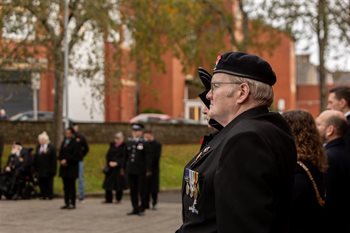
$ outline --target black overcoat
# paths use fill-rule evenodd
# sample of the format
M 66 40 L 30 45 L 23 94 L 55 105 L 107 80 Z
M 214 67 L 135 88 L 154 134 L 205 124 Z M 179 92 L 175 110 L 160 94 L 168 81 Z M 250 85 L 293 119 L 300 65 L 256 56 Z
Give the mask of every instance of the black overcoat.
M 124 174 L 121 174 L 121 170 L 123 169 L 123 164 L 125 163 L 126 153 L 126 145 L 127 144 L 123 143 L 117 147 L 114 142 L 112 142 L 106 155 L 106 167 L 109 167 L 108 171 L 105 175 L 105 179 L 103 184 L 103 188 L 106 190 L 114 190 L 121 191 L 124 189 L 125 185 Z M 116 167 L 110 167 L 109 164 L 111 161 L 119 163 Z
M 350 233 L 350 222 L 349 215 L 343 213 L 348 213 L 350 206 L 350 154 L 346 152 L 345 144 L 343 138 L 338 138 L 326 144 L 326 152 L 328 159 L 328 170 L 326 174 L 326 187 L 327 193 L 326 202 L 326 206 L 330 231 L 336 233 L 341 232 Z
M 152 156 L 152 168 L 151 170 L 152 174 L 150 178 L 150 192 L 154 193 L 159 192 L 160 172 L 160 160 L 161 156 L 162 146 L 158 141 L 154 140 L 153 141 L 149 141 L 150 153 Z
M 295 172 L 295 177 L 293 195 L 291 223 L 290 226 L 290 233 L 306 233 L 315 232 L 320 233 L 327 232 L 326 229 L 327 225 L 325 215 L 325 208 L 320 206 L 316 197 L 316 193 L 312 183 L 309 177 L 303 168 L 297 165 Z M 324 201 L 325 193 L 325 185 L 324 174 L 319 171 L 311 162 L 307 161 L 303 161 L 304 165 L 308 168 L 317 186 L 319 192 Z
M 207 233 L 211 232 L 230 233 L 261 232 L 280 233 L 287 232 L 290 209 L 290 205 L 292 198 L 293 177 L 296 161 L 296 148 L 288 125 L 279 113 L 269 113 L 267 107 L 258 107 L 249 110 L 239 115 L 218 133 L 199 153 L 194 159 L 187 164 L 186 168 L 198 173 L 198 195 L 196 200 L 186 189 L 187 183 L 185 179 L 187 175 L 184 175 L 184 182 L 182 194 L 183 210 L 183 224 L 177 232 L 186 232 Z
M 79 141 L 77 141 L 77 138 L 73 137 L 68 144 L 65 144 L 65 138 L 63 141 L 60 148 L 59 155 L 58 157 L 59 161 L 66 159 L 67 163 L 65 166 L 61 165 L 60 166 L 60 171 L 59 173 L 60 177 L 65 178 L 78 178 L 79 168 L 79 161 L 81 160 L 82 156 L 81 151 L 81 147 Z
M 37 145 L 34 156 L 34 167 L 39 177 L 50 177 L 55 176 L 57 169 L 57 159 L 55 147 L 51 144 L 48 144 L 45 152 L 40 152 L 40 149 L 41 145 Z
M 76 141 L 80 144 L 81 152 L 81 161 L 83 160 L 88 153 L 90 149 L 87 141 L 85 136 L 82 134 L 78 132 L 75 133 L 76 137 Z

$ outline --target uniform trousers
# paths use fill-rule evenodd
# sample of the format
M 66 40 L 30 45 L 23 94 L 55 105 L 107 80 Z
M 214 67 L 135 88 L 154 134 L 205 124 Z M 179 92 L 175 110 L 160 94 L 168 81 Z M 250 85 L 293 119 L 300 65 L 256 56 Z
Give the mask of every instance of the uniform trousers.
M 76 178 L 71 178 L 63 177 L 64 195 L 65 205 L 67 206 L 72 205 L 70 206 L 75 206 L 76 202 Z
M 146 180 L 145 179 L 146 175 L 144 174 L 129 174 L 128 177 L 130 192 L 131 201 L 133 209 L 133 212 L 137 213 L 139 212 L 143 212 L 147 206 L 147 198 L 145 190 L 145 185 Z M 141 198 L 141 205 L 139 205 L 139 201 Z

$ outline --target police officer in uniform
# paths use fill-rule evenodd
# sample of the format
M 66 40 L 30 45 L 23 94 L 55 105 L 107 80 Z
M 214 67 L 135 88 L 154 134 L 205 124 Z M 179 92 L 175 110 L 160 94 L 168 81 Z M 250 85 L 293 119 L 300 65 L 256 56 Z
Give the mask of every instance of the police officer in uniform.
M 141 216 L 144 215 L 144 211 L 147 206 L 147 197 L 145 188 L 146 181 L 146 177 L 151 175 L 152 156 L 150 153 L 149 146 L 147 142 L 143 139 L 143 134 L 144 126 L 141 124 L 132 124 L 132 137 L 127 142 L 126 170 L 128 177 L 130 192 L 131 202 L 133 210 L 126 215 L 137 215 Z M 141 206 L 139 201 L 141 198 Z
M 257 56 L 239 52 L 229 52 L 219 56 L 213 74 L 211 82 L 211 88 L 206 97 L 210 102 L 208 113 L 209 119 L 214 119 L 223 127 L 216 136 L 212 138 L 190 162 L 186 165 L 184 173 L 182 197 L 183 207 L 183 223 L 177 233 L 198 232 L 202 233 L 213 232 L 233 232 L 237 233 L 250 232 L 261 232 L 280 233 L 287 232 L 290 207 L 292 197 L 293 177 L 296 161 L 296 150 L 293 138 L 288 125 L 280 114 L 269 112 L 268 108 L 273 100 L 272 86 L 276 81 L 276 76 L 269 64 L 264 60 Z

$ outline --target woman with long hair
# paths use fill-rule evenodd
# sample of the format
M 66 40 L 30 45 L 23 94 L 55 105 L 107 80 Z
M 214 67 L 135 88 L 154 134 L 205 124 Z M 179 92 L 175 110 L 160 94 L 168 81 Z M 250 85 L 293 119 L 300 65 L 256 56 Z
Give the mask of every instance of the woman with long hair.
M 294 135 L 297 151 L 297 163 L 295 173 L 294 193 L 292 207 L 291 230 L 292 233 L 316 232 L 320 233 L 325 231 L 324 206 L 325 195 L 324 176 L 327 166 L 327 160 L 315 122 L 312 116 L 309 112 L 301 110 L 291 110 L 282 114 L 290 126 L 293 135 Z

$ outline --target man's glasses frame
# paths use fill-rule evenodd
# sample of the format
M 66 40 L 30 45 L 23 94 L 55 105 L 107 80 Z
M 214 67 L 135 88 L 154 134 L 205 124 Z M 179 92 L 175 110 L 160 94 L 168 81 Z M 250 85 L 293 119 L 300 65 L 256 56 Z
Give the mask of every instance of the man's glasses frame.
M 226 84 L 241 84 L 244 82 L 236 81 L 227 82 L 223 82 L 217 81 L 219 82 L 211 82 L 211 87 L 210 92 L 212 92 L 213 94 L 214 90 L 215 90 L 221 86 L 219 85 Z

